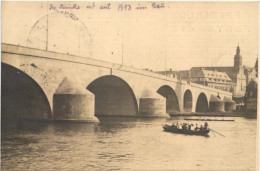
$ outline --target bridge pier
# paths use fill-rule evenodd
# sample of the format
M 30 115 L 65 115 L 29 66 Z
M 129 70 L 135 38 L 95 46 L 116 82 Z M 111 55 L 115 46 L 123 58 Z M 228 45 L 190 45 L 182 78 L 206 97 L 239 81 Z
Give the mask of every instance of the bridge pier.
M 53 98 L 53 119 L 56 120 L 70 120 L 75 121 L 94 122 L 98 122 L 98 120 L 94 115 L 95 96 L 92 93 L 85 89 L 78 86 L 73 82 L 71 81 L 66 77 L 59 86 L 56 90 L 54 95 Z
M 231 98 L 227 98 L 226 95 L 223 100 L 225 104 L 225 110 L 226 112 L 235 111 L 236 109 L 236 105 L 235 100 L 234 102 Z
M 139 110 L 138 115 L 147 116 L 159 116 L 164 117 L 168 116 L 166 113 L 166 99 L 162 96 L 157 93 L 154 93 L 148 90 L 145 90 L 142 95 L 140 99 L 139 100 Z
M 209 108 L 210 112 L 224 112 L 224 101 L 223 101 L 219 98 L 215 96 L 211 95 L 211 97 L 209 103 Z

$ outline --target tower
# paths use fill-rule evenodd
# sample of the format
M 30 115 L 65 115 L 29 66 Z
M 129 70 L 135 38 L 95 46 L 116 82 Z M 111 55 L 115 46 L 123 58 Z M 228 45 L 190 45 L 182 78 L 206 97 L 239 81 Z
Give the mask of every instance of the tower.
M 236 51 L 236 54 L 234 58 L 234 67 L 238 69 L 242 68 L 242 56 L 240 54 L 240 48 L 238 44 Z
M 234 74 L 234 78 L 236 78 L 235 84 L 236 83 L 234 96 L 239 97 L 240 97 L 244 96 L 246 88 L 246 80 L 243 67 L 242 64 L 242 56 L 240 54 L 240 48 L 238 44 L 236 51 L 236 54 L 234 58 L 234 71 L 233 69 Z

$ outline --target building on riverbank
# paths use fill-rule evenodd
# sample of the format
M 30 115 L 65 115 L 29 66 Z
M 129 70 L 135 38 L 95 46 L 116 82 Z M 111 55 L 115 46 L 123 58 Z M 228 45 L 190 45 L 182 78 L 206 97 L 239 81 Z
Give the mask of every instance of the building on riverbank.
M 244 96 L 246 92 L 246 87 L 251 79 L 255 79 L 255 77 L 253 76 L 255 72 L 253 68 L 245 67 L 244 68 L 242 60 L 243 62 L 242 56 L 240 53 L 240 48 L 241 47 L 237 46 L 236 51 L 236 53 L 234 57 L 234 65 L 232 66 L 228 66 L 224 67 L 220 66 L 200 67 L 192 67 L 190 70 L 174 71 L 171 69 L 167 71 L 159 71 L 158 73 L 168 76 L 173 77 L 177 77 L 177 78 L 204 85 L 209 86 L 213 88 L 219 89 L 233 93 L 233 98 L 237 103 L 241 103 Z

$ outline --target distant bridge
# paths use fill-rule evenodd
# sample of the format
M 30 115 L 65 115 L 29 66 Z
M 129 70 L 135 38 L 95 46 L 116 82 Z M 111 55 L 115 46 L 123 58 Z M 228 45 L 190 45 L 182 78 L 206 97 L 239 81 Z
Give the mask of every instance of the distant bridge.
M 209 99 L 213 96 L 219 95 L 222 100 L 225 97 L 232 99 L 231 93 L 215 89 L 205 86 L 180 80 L 144 70 L 88 58 L 24 47 L 2 43 L 2 117 L 30 118 L 43 119 L 51 118 L 62 119 L 95 119 L 94 115 L 124 116 L 147 115 L 155 116 L 173 112 L 205 112 L 209 111 Z

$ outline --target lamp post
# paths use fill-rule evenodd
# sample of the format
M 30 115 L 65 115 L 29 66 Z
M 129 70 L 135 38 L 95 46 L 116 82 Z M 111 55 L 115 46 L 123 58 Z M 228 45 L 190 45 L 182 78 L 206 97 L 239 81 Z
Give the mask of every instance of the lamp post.
M 165 77 L 166 75 L 166 71 L 167 73 L 166 68 L 166 54 L 165 57 Z
M 46 52 L 48 49 L 48 9 L 49 3 L 47 3 L 47 15 L 46 28 Z

